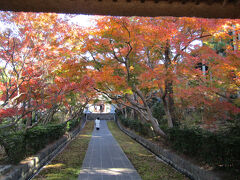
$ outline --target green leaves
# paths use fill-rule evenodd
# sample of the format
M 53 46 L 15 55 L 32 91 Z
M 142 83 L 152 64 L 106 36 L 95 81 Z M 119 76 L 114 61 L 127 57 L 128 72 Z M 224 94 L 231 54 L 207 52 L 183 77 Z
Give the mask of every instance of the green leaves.
M 11 162 L 16 163 L 17 163 L 22 160 L 26 157 L 36 153 L 42 149 L 47 145 L 63 136 L 66 131 L 70 131 L 74 129 L 80 123 L 80 119 L 75 119 L 68 121 L 66 125 L 66 123 L 59 124 L 55 124 L 39 125 L 31 129 L 28 129 L 26 132 L 22 131 L 17 132 L 3 135 L 0 134 L 0 144 L 4 147 L 9 158 Z
M 172 144 L 173 148 L 180 152 L 194 157 L 202 161 L 211 165 L 222 167 L 222 166 L 227 167 L 231 167 L 238 168 L 239 164 L 240 152 L 240 141 L 239 126 L 234 126 L 236 127 L 231 128 L 227 131 L 223 131 L 216 133 L 205 131 L 199 128 L 192 128 L 192 129 L 185 127 L 180 129 L 178 128 L 173 128 L 168 130 L 169 139 Z

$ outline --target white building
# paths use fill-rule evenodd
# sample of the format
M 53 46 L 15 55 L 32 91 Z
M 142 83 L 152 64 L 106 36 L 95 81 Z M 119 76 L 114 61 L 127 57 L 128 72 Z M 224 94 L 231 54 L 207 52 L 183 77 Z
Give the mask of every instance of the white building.
M 99 98 L 98 96 L 99 101 L 93 104 L 88 104 L 85 109 L 84 112 L 85 113 L 115 113 L 115 108 L 113 104 L 106 103 L 106 98 L 104 98 L 104 97 L 100 95 Z
M 88 104 L 85 109 L 84 112 L 85 113 L 115 113 L 115 109 L 114 105 L 102 102 L 101 103 L 99 102 L 95 104 Z

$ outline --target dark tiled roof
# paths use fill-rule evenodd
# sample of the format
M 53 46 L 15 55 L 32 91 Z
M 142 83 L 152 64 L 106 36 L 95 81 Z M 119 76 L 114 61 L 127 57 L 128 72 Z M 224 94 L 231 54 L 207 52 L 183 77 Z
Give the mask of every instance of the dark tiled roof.
M 198 17 L 219 18 L 240 18 L 240 0 L 0 0 L 0 10 L 24 11 L 45 12 L 77 13 L 86 14 L 108 15 L 139 16 L 187 16 L 191 17 L 194 16 Z

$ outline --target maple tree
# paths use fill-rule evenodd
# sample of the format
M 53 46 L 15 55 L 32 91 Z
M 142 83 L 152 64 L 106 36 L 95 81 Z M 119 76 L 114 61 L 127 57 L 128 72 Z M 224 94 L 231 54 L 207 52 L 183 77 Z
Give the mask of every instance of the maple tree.
M 179 111 L 184 111 L 188 109 L 203 109 L 206 113 L 208 120 L 221 117 L 229 118 L 230 114 L 239 113 L 239 98 L 237 94 L 239 90 L 239 20 L 230 20 L 164 17 L 149 18 L 137 17 L 101 17 L 95 18 L 96 24 L 91 28 L 84 28 L 68 23 L 68 16 L 61 16 L 56 14 L 36 13 L 19 13 L 5 12 L 0 14 L 1 22 L 8 24 L 10 28 L 2 31 L 0 45 L 1 75 L 0 82 L 1 90 L 0 94 L 1 102 L 0 128 L 13 126 L 26 118 L 25 129 L 30 128 L 39 123 L 45 124 L 51 122 L 55 113 L 61 111 L 65 113 L 65 121 L 80 116 L 84 108 L 90 101 L 94 101 L 100 93 L 112 99 L 120 108 L 129 107 L 140 116 L 142 121 L 150 122 L 155 132 L 164 137 L 165 133 L 159 126 L 159 122 L 153 115 L 151 107 L 151 99 L 156 98 L 161 99 L 168 122 L 169 127 L 177 126 L 180 122 Z
M 181 98 L 182 103 L 186 103 L 187 107 L 194 107 L 201 108 L 205 117 L 205 122 L 209 123 L 218 119 L 231 119 L 230 115 L 239 113 L 239 66 L 239 48 L 235 47 L 240 41 L 233 37 L 239 35 L 239 27 L 234 28 L 236 35 L 230 33 L 233 29 L 232 24 L 239 24 L 239 20 L 227 20 L 221 28 L 221 30 L 216 32 L 210 39 L 205 40 L 203 46 L 193 51 L 191 55 L 186 58 L 185 63 L 182 63 L 182 68 L 186 76 L 184 81 L 183 77 L 180 82 L 184 86 L 178 86 L 177 93 L 177 97 Z M 196 62 L 201 62 L 205 67 L 205 71 L 201 68 L 196 68 Z M 232 39 L 236 39 L 234 43 L 230 43 Z
M 13 126 L 26 119 L 25 128 L 31 128 L 39 123 L 45 124 L 52 121 L 54 114 L 63 107 L 69 111 L 69 103 L 73 106 L 78 106 L 78 108 L 72 108 L 71 113 L 75 114 L 74 117 L 79 116 L 82 112 L 84 107 L 89 99 L 87 91 L 92 85 L 92 81 L 85 72 L 82 67 L 73 69 L 72 66 L 73 61 L 78 61 L 78 64 L 81 64 L 81 60 L 77 59 L 72 50 L 72 46 L 70 36 L 76 30 L 65 19 L 56 14 L 36 13 L 23 13 L 1 12 L 1 21 L 13 28 L 5 29 L 1 35 L 1 85 L 1 92 L 0 96 L 1 100 L 0 117 L 1 129 Z M 79 102 L 74 104 L 68 101 L 70 93 L 74 93 L 75 98 Z M 75 67 L 79 67 L 77 63 L 73 63 Z M 83 103 L 84 99 L 83 94 L 87 100 Z M 65 68 L 67 67 L 71 68 L 71 70 Z
M 219 94 L 216 90 L 217 85 L 224 79 L 229 80 L 225 75 L 226 69 L 220 67 L 225 67 L 226 63 L 230 64 L 238 61 L 237 50 L 231 55 L 224 57 L 218 54 L 208 46 L 202 46 L 202 42 L 207 42 L 210 38 L 217 37 L 221 30 L 228 20 L 214 20 L 190 18 L 184 18 L 162 17 L 157 18 L 123 17 L 102 17 L 97 20 L 97 24 L 85 38 L 82 50 L 92 66 L 96 70 L 93 74 L 97 85 L 97 90 L 103 93 L 119 104 L 130 108 L 139 113 L 143 120 L 151 123 L 155 131 L 160 135 L 165 136 L 165 134 L 159 127 L 157 119 L 153 117 L 149 102 L 153 97 L 157 97 L 161 98 L 168 121 L 168 127 L 176 126 L 179 122 L 176 111 L 176 106 L 187 108 L 186 103 L 193 107 L 198 108 L 204 104 L 210 107 L 216 106 L 220 100 Z M 217 84 L 208 81 L 205 74 L 200 70 L 195 68 L 198 62 L 216 61 L 224 61 L 218 66 L 211 66 L 212 76 L 218 78 Z M 239 112 L 239 108 L 234 105 L 228 106 L 227 102 L 223 102 L 223 112 L 227 110 Z M 192 81 L 205 81 L 193 87 L 187 86 Z M 224 92 L 230 92 L 230 89 L 225 87 Z M 198 56 L 192 55 L 198 51 Z M 227 82 L 221 83 L 227 86 Z M 229 61 L 229 57 L 234 58 Z M 212 86 L 205 85 L 211 83 Z M 239 87 L 235 87 L 235 92 L 238 88 Z M 234 65 L 238 67 L 238 63 Z M 222 74 L 219 77 L 218 73 Z

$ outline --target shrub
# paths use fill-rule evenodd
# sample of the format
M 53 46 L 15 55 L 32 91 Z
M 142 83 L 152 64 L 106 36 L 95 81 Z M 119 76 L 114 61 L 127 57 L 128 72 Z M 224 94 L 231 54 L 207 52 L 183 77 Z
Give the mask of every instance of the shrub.
M 216 133 L 209 132 L 198 128 L 194 128 L 190 129 L 185 127 L 183 128 L 172 128 L 167 131 L 169 138 L 173 148 L 178 151 L 187 155 L 193 156 L 201 161 L 209 164 L 215 166 L 232 167 L 236 168 L 240 166 L 240 127 L 235 127 L 228 129 L 230 130 L 223 131 Z
M 130 125 L 129 119 L 124 119 L 126 118 L 121 117 L 120 120 L 125 127 L 129 127 Z
M 18 162 L 26 157 L 26 152 L 24 134 L 23 132 L 19 132 L 17 133 L 13 133 L 6 135 L 1 135 L 0 138 L 0 142 L 2 146 L 3 146 L 8 157 L 11 162 Z
M 129 118 L 125 118 L 122 116 L 118 116 L 118 118 L 124 126 L 133 130 L 140 133 L 141 135 L 146 136 L 152 136 L 151 130 L 150 129 L 151 125 L 148 123 L 144 123 L 144 124 L 142 123 L 138 120 L 134 120 Z
M 197 154 L 199 149 L 202 145 L 202 138 L 200 129 L 189 129 L 185 127 L 182 129 L 175 127 L 176 128 L 172 128 L 167 131 L 169 136 L 169 139 L 172 143 L 173 148 L 180 152 L 193 156 Z
M 149 123 L 143 123 L 145 124 L 140 123 L 139 126 L 139 133 L 143 135 L 144 136 L 149 136 L 150 135 L 150 131 L 149 133 L 150 130 L 150 126 L 151 127 Z
M 137 120 L 129 119 L 128 120 L 130 129 L 134 130 L 138 132 L 139 130 L 139 122 Z
M 48 144 L 60 138 L 65 133 L 66 129 L 66 124 L 64 123 L 62 124 L 56 124 L 40 125 L 28 130 L 25 132 L 21 131 L 21 132 L 5 134 L 0 135 L 0 144 L 5 147 L 4 148 L 9 159 L 12 163 L 17 163 L 23 159 L 27 156 L 31 155 L 36 153 L 43 148 Z
M 67 131 L 71 131 L 79 125 L 80 121 L 80 119 L 73 119 L 75 120 L 71 120 L 67 122 Z
M 56 124 L 58 125 L 52 124 L 48 124 L 50 125 L 44 125 L 46 126 L 40 125 L 26 131 L 25 136 L 25 143 L 28 154 L 33 154 L 37 152 L 43 148 L 48 144 L 60 138 L 65 132 L 65 124 Z
M 154 103 L 152 107 L 152 111 L 154 111 L 152 113 L 154 117 L 160 121 L 164 119 L 165 113 L 163 105 L 164 104 L 160 101 L 158 101 Z

